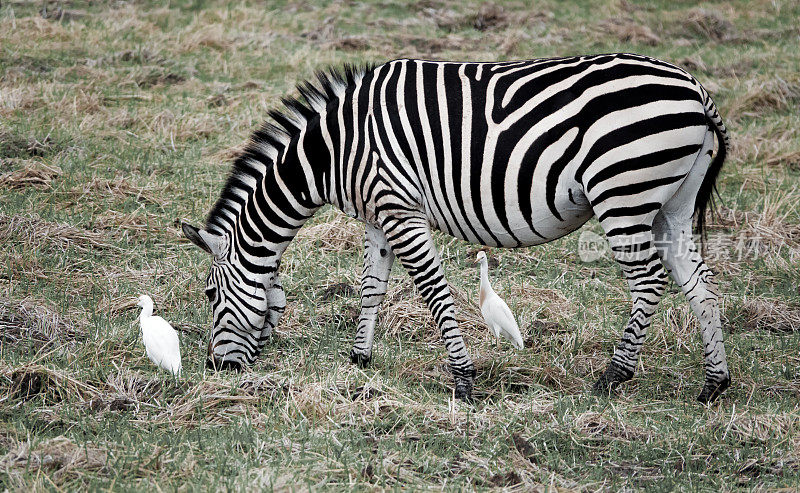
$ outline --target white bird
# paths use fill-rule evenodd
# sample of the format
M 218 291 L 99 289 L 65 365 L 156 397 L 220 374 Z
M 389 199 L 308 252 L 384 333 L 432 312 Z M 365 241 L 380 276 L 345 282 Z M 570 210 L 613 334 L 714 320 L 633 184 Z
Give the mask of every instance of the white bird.
M 161 317 L 152 315 L 153 311 L 153 300 L 147 295 L 141 295 L 138 299 L 137 306 L 141 307 L 140 324 L 143 340 L 148 357 L 154 363 L 175 376 L 179 376 L 182 368 L 178 334 L 172 326 Z
M 480 263 L 480 288 L 479 303 L 481 311 L 485 321 L 494 334 L 499 339 L 501 335 L 510 341 L 514 347 L 522 350 L 524 346 L 519 327 L 511 311 L 506 303 L 495 293 L 490 284 L 488 277 L 488 261 L 484 250 L 477 253 L 477 259 Z

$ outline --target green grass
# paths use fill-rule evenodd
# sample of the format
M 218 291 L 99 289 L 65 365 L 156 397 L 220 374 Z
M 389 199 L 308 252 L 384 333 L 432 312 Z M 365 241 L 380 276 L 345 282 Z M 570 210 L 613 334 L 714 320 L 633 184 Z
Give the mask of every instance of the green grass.
M 127 3 L 64 1 L 64 18 L 41 18 L 41 2 L 2 0 L 0 16 L 0 490 L 180 489 L 460 489 L 555 487 L 573 489 L 762 490 L 800 485 L 800 269 L 800 190 L 798 4 L 789 1 L 719 2 L 696 8 L 694 2 L 508 2 L 482 8 L 476 1 L 361 2 L 294 2 L 150 1 Z M 479 370 L 474 407 L 454 403 L 437 328 L 402 269 L 396 265 L 379 324 L 373 367 L 361 371 L 347 362 L 358 309 L 357 294 L 324 301 L 320 293 L 333 283 L 357 284 L 361 268 L 361 227 L 330 208 L 320 212 L 285 253 L 281 273 L 290 303 L 283 321 L 260 361 L 242 374 L 207 373 L 202 366 L 210 317 L 202 292 L 209 259 L 180 236 L 178 221 L 200 222 L 219 194 L 233 151 L 296 84 L 326 66 L 413 56 L 442 59 L 502 60 L 630 50 L 685 65 L 711 91 L 733 135 L 734 149 L 720 177 L 721 210 L 710 223 L 709 258 L 723 292 L 726 340 L 733 384 L 720 402 L 705 408 L 694 401 L 702 385 L 702 352 L 695 318 L 673 285 L 655 316 L 636 377 L 612 400 L 595 399 L 587 392 L 604 368 L 629 313 L 627 288 L 614 261 L 579 262 L 577 234 L 533 249 L 491 252 L 501 263 L 491 276 L 522 324 L 529 347 L 520 353 L 496 348 L 476 309 L 477 274 L 469 244 L 436 235 L 447 273 L 456 294 L 461 325 Z M 179 383 L 153 369 L 142 348 L 133 300 L 142 291 L 154 296 L 157 311 L 180 327 L 185 376 Z M 584 228 L 601 232 L 595 220 Z

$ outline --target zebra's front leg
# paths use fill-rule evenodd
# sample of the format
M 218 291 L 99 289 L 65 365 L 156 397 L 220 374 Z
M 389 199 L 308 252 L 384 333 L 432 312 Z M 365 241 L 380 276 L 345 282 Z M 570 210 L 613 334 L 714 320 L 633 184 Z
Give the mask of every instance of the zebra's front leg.
M 361 308 L 358 328 L 350 355 L 351 362 L 362 367 L 367 366 L 371 360 L 375 327 L 379 308 L 385 296 L 391 269 L 395 257 L 384 234 L 380 229 L 368 224 L 366 227 L 364 245 L 365 245 L 364 264 L 361 282 Z
M 266 291 L 266 296 L 268 309 L 264 326 L 258 340 L 258 349 L 259 354 L 269 339 L 274 329 L 278 324 L 285 311 L 286 305 L 286 298 L 285 293 L 281 285 L 276 281 L 272 288 Z
M 448 360 L 455 383 L 455 397 L 468 402 L 472 401 L 472 390 L 476 372 L 475 367 L 466 349 L 463 338 L 454 315 L 454 304 L 427 221 L 424 217 L 391 218 L 383 223 L 383 228 L 394 253 L 412 278 L 418 291 L 428 306 L 441 332 L 442 339 L 448 353 Z
M 615 258 L 620 265 L 628 282 L 633 304 L 629 318 L 620 341 L 605 372 L 594 385 L 593 389 L 596 394 L 607 395 L 612 392 L 617 385 L 631 379 L 634 373 L 652 316 L 665 290 L 667 282 L 667 275 L 663 268 L 651 231 L 635 235 L 613 236 L 608 238 Z

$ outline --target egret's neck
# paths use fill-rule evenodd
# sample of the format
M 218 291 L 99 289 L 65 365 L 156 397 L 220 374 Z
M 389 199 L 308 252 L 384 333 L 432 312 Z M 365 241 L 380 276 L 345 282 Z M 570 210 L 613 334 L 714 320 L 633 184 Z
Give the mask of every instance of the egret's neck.
M 140 317 L 142 318 L 146 318 L 152 316 L 153 310 L 153 306 L 152 304 L 148 304 L 142 307 L 142 311 Z
M 480 268 L 481 284 L 485 286 L 491 290 L 491 286 L 488 277 L 488 261 L 484 259 L 480 263 Z

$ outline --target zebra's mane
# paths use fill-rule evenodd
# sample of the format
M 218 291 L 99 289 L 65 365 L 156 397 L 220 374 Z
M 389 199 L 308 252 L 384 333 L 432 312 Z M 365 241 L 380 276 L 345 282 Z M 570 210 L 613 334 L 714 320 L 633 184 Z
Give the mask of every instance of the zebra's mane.
M 367 73 L 375 67 L 371 64 L 359 65 L 346 64 L 339 68 L 330 68 L 316 73 L 314 79 L 301 82 L 296 86 L 300 97 L 288 97 L 281 100 L 283 108 L 269 111 L 268 116 L 272 121 L 267 120 L 251 136 L 243 150 L 235 159 L 228 177 L 219 198 L 209 213 L 206 220 L 206 229 L 219 232 L 225 229 L 225 217 L 239 212 L 240 206 L 235 199 L 249 201 L 263 175 L 274 165 L 275 160 L 300 133 L 305 126 L 316 117 L 324 113 L 330 104 L 337 101 Z

